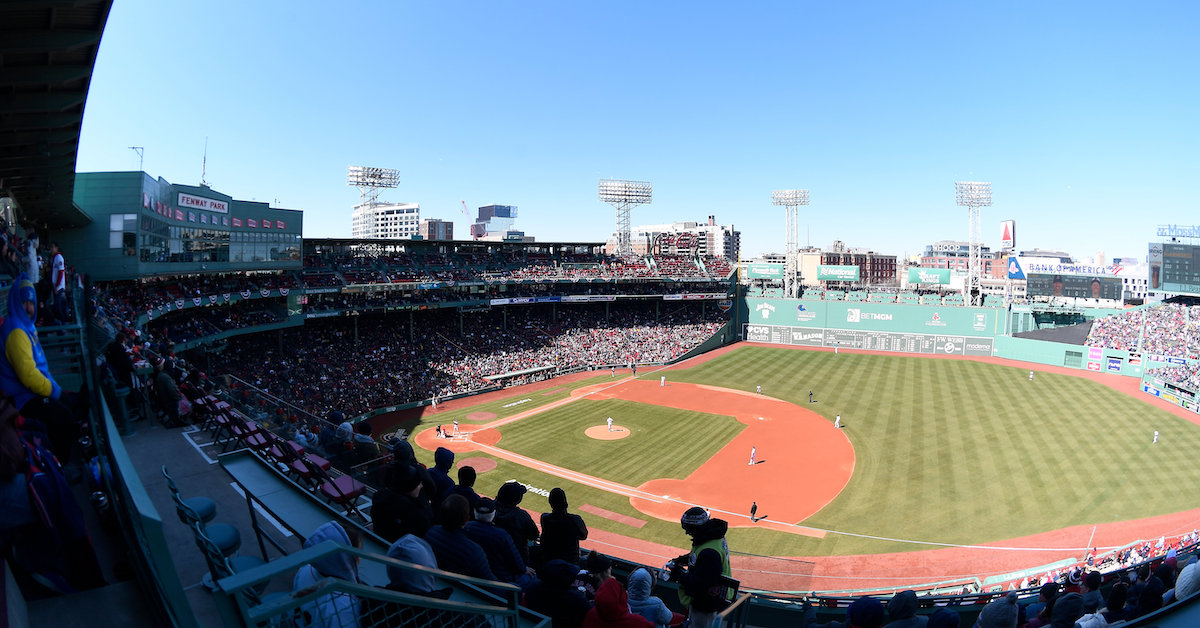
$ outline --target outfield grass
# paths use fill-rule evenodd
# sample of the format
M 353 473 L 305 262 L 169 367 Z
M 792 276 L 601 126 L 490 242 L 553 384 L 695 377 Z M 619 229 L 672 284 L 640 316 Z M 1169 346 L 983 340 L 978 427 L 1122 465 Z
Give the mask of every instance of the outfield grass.
M 861 534 L 950 543 L 980 543 L 1083 524 L 1096 524 L 1170 513 L 1195 507 L 1189 487 L 1200 481 L 1200 467 L 1190 461 L 1200 441 L 1200 430 L 1190 422 L 1090 380 L 1042 372 L 1030 383 L 1027 369 L 962 361 L 745 347 L 692 369 L 671 374 L 673 380 L 720 385 L 749 391 L 762 384 L 764 393 L 805 406 L 832 420 L 838 413 L 856 450 L 854 477 L 836 500 L 804 523 L 811 526 Z M 913 545 L 876 542 L 834 535 L 817 544 L 819 554 L 916 549 Z M 818 403 L 807 405 L 808 390 L 813 390 Z M 1159 444 L 1151 445 L 1153 430 L 1161 431 Z

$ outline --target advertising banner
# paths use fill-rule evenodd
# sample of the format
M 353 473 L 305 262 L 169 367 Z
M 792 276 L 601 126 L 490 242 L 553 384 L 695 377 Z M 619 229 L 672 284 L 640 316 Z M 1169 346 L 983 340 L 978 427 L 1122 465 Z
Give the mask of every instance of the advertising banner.
M 817 270 L 817 281 L 840 281 L 855 282 L 860 281 L 860 267 L 851 265 L 818 265 Z
M 908 284 L 937 284 L 944 285 L 950 283 L 950 269 L 915 268 L 908 268 Z
M 1004 250 L 1010 250 L 1015 248 L 1015 220 L 1006 220 L 1001 223 L 1002 230 L 1000 247 Z
M 747 264 L 747 275 L 749 279 L 761 279 L 782 280 L 784 275 L 784 264 L 761 263 Z

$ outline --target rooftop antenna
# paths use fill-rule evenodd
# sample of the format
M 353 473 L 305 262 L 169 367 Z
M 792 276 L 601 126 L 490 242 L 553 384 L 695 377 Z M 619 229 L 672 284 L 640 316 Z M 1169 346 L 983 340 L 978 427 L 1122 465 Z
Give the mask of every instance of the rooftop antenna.
M 144 159 L 144 147 L 140 146 L 131 146 L 130 149 L 135 151 L 139 156 L 139 172 L 144 171 L 143 167 Z
M 208 139 L 206 135 L 205 144 L 203 157 L 202 164 L 202 174 L 200 182 L 200 185 L 204 187 L 209 187 L 209 186 L 206 180 L 206 169 L 207 147 Z

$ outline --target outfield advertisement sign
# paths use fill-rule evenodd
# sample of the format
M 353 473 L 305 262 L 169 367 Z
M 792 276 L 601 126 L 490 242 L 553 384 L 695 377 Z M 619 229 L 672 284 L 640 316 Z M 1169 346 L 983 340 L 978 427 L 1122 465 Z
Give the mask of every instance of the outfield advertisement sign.
M 766 263 L 747 264 L 747 275 L 749 279 L 759 279 L 782 280 L 784 276 L 784 265 L 780 264 Z
M 828 347 L 934 355 L 991 356 L 993 352 L 993 338 L 932 334 L 866 331 L 796 327 L 749 323 L 744 326 L 744 336 L 747 341 L 798 346 Z
M 986 336 L 997 332 L 996 325 L 997 310 L 993 308 L 938 307 L 898 304 L 757 298 L 746 298 L 748 322 L 776 325 L 898 332 L 906 332 L 971 336 Z
M 818 265 L 817 270 L 817 281 L 832 281 L 855 282 L 860 281 L 860 267 L 852 265 Z
M 908 268 L 908 284 L 934 284 L 945 285 L 950 283 L 950 269 L 917 268 Z

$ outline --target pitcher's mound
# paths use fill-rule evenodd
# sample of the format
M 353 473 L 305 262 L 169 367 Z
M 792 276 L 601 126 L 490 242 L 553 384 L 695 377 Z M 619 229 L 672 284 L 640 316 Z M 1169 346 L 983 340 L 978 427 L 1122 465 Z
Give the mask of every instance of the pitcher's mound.
M 587 428 L 585 432 L 586 436 L 594 439 L 603 440 L 616 440 L 629 436 L 630 432 L 627 428 L 614 424 L 611 431 L 609 431 L 607 424 Z

